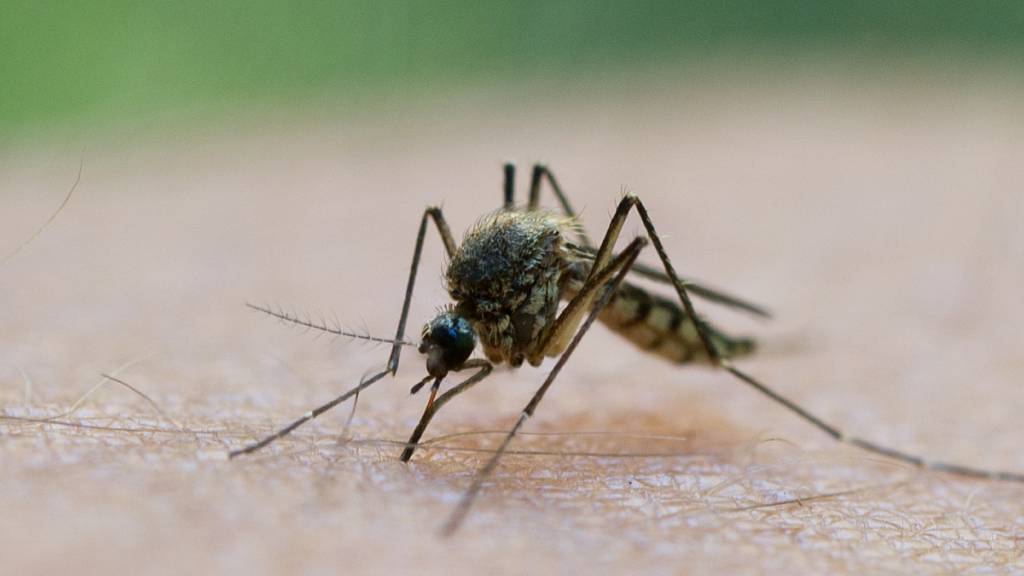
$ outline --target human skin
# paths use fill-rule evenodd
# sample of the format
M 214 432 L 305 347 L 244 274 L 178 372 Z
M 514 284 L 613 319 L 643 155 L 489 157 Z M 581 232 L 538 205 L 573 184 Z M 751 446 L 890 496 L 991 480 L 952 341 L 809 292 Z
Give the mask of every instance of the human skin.
M 408 348 L 398 374 L 365 391 L 348 430 L 346 404 L 257 455 L 229 462 L 223 456 L 348 388 L 387 358 L 388 349 L 307 336 L 244 308 L 245 301 L 293 306 L 389 337 L 394 332 L 417 224 L 424 206 L 441 202 L 456 236 L 500 202 L 500 164 L 509 157 L 520 160 L 520 195 L 530 159 L 547 160 L 596 238 L 625 187 L 645 201 L 679 271 L 767 305 L 777 316 L 765 323 L 697 301 L 699 308 L 733 332 L 754 335 L 763 348 L 740 366 L 843 430 L 930 458 L 1024 472 L 1019 423 L 1023 305 L 1022 142 L 1013 132 L 1022 111 L 998 84 L 957 88 L 889 79 L 873 84 L 820 80 L 718 83 L 707 89 L 666 85 L 608 95 L 526 99 L 497 113 L 498 97 L 344 120 L 305 117 L 240 131 L 190 131 L 182 143 L 159 138 L 130 148 L 107 140 L 88 148 L 81 188 L 55 224 L 0 270 L 0 399 L 6 416 L 37 418 L 62 414 L 108 372 L 150 396 L 162 415 L 131 391 L 109 382 L 58 424 L 0 420 L 0 539 L 10 573 L 394 572 L 494 573 L 607 571 L 625 573 L 929 573 L 1024 570 L 1024 486 L 917 470 L 837 444 L 729 376 L 704 368 L 681 368 L 642 353 L 598 325 L 584 340 L 514 447 L 454 538 L 439 539 L 436 532 L 474 473 L 516 416 L 552 365 L 500 371 L 441 411 L 424 439 L 466 431 L 474 434 L 429 444 L 404 465 L 396 457 L 426 400 L 407 391 L 424 374 L 423 359 Z M 38 149 L 9 150 L 1 164 L 3 246 L 13 246 L 47 215 L 75 174 L 78 156 Z M 443 303 L 441 242 L 429 236 L 407 333 L 412 337 Z M 631 220 L 623 242 L 641 228 Z

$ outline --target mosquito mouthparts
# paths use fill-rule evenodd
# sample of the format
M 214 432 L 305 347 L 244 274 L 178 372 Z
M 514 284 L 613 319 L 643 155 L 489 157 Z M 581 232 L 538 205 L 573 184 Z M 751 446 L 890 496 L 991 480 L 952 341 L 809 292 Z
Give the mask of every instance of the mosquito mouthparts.
M 336 319 L 330 324 L 321 316 L 321 320 L 314 320 L 307 315 L 301 315 L 287 311 L 280 307 L 275 308 L 246 302 L 245 305 L 249 308 L 275 318 L 285 323 L 336 336 L 387 344 L 419 347 L 419 343 L 373 336 L 367 332 L 360 333 L 344 330 Z
M 410 388 L 410 395 L 415 395 L 421 388 L 431 380 L 435 377 L 429 374 L 416 384 Z

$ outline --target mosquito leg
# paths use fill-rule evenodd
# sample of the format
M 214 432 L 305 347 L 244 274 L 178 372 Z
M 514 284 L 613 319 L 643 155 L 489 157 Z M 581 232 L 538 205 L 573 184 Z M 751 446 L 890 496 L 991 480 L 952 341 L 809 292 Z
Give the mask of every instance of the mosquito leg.
M 433 417 L 445 404 L 456 396 L 467 390 L 488 376 L 493 371 L 493 366 L 490 362 L 480 359 L 472 359 L 463 364 L 460 370 L 471 369 L 477 369 L 477 372 L 440 396 L 428 402 L 421 419 L 410 437 L 400 458 L 402 462 L 407 462 L 412 456 L 419 441 Z
M 514 210 L 515 182 L 515 165 L 510 162 L 503 165 L 503 184 L 504 202 L 503 206 L 505 210 Z
M 300 426 L 348 399 L 379 380 L 386 374 L 395 374 L 398 368 L 401 350 L 404 345 L 404 335 L 417 273 L 420 261 L 429 220 L 433 220 L 439 232 L 449 257 L 453 255 L 456 249 L 456 244 L 440 208 L 436 207 L 428 207 L 422 216 L 417 235 L 411 267 L 396 335 L 385 370 L 374 375 L 349 391 L 308 413 L 277 432 L 241 449 L 229 453 L 230 458 L 256 451 L 287 435 Z
M 273 434 L 243 448 L 229 452 L 229 458 L 234 458 L 238 456 L 254 452 L 287 435 L 300 426 L 328 411 L 334 407 L 352 397 L 390 373 L 390 370 L 385 369 L 364 380 L 357 386 L 325 404 L 305 414 L 301 417 Z
M 538 210 L 543 180 L 547 180 L 565 215 L 571 218 L 578 217 L 551 170 L 545 165 L 537 163 L 532 168 L 529 196 L 528 210 Z M 765 307 L 755 304 L 738 297 L 730 295 L 720 290 L 708 287 L 686 279 L 685 284 L 690 292 L 707 300 L 738 309 L 769 319 L 772 315 Z M 671 278 L 660 270 L 646 265 L 638 261 L 633 267 L 632 272 L 638 275 L 661 283 L 672 284 Z M 577 232 L 580 242 L 579 248 L 582 253 L 592 257 L 596 250 L 585 230 L 581 227 Z
M 402 345 L 398 343 L 404 340 L 405 330 L 413 292 L 427 229 L 429 219 L 433 220 L 443 241 L 448 256 L 452 257 L 456 251 L 457 247 L 449 227 L 439 207 L 428 207 L 422 216 L 416 240 L 413 257 L 395 340 L 397 342 L 393 345 L 387 365 L 388 370 L 393 374 L 397 371 Z
M 601 295 L 566 348 L 545 380 L 532 397 L 490 460 L 477 473 L 470 486 L 464 493 L 458 504 L 442 528 L 442 534 L 448 536 L 456 531 L 466 516 L 472 504 L 487 478 L 492 474 L 500 459 L 519 430 L 532 415 L 559 373 L 601 311 L 610 300 L 612 295 L 629 271 L 646 242 L 644 238 L 635 238 L 627 248 L 604 269 L 592 274 L 587 286 L 572 301 L 586 301 L 585 290 L 600 291 Z M 596 281 L 601 278 L 606 279 L 612 274 L 616 274 L 609 283 Z M 595 281 L 591 286 L 591 280 Z
M 543 340 L 530 360 L 531 364 L 537 364 L 542 356 L 554 356 L 560 354 L 565 348 L 580 321 L 598 295 L 593 289 L 589 290 L 585 287 L 571 300 L 556 320 L 554 325 L 542 336 Z M 627 196 L 620 203 L 610 223 L 600 246 L 593 258 L 593 262 L 585 282 L 585 286 L 591 286 L 594 278 L 605 270 L 613 257 L 613 250 L 631 206 L 630 200 L 631 196 Z
M 532 211 L 538 209 L 543 179 L 547 180 L 565 215 L 571 218 L 576 218 L 577 214 L 572 207 L 567 196 L 563 191 L 552 171 L 545 165 L 539 163 L 534 165 L 531 175 L 528 210 Z M 698 295 L 710 301 L 747 311 L 756 315 L 767 318 L 772 315 L 763 307 L 717 290 L 687 280 L 686 285 L 693 294 Z M 640 276 L 668 284 L 672 284 L 671 277 L 657 269 L 638 262 L 633 266 L 633 272 Z M 593 254 L 596 250 L 585 230 L 580 227 L 578 234 L 583 252 Z
M 687 288 L 676 273 L 643 203 L 634 196 L 627 196 L 621 203 L 613 222 L 622 213 L 628 212 L 629 207 L 635 206 L 654 247 L 688 315 L 692 318 L 712 364 L 723 368 L 738 379 L 784 407 L 839 442 L 855 446 L 863 450 L 906 463 L 916 467 L 946 472 L 964 476 L 1024 482 L 1024 474 L 1018 473 L 983 470 L 951 463 L 935 462 L 863 439 L 848 435 L 772 390 L 756 379 L 735 367 L 727 358 L 723 358 L 712 344 L 705 324 L 696 314 L 687 292 Z
M 532 171 L 529 195 L 528 210 L 533 211 L 538 209 L 542 183 L 546 179 L 561 207 L 564 214 L 569 217 L 574 219 L 578 216 L 563 191 L 553 173 L 547 166 L 538 163 L 534 165 Z M 585 230 L 580 227 L 577 232 L 581 245 L 585 248 L 592 248 L 592 243 Z
M 737 378 L 784 407 L 839 442 L 857 447 L 863 450 L 911 465 L 915 467 L 970 477 L 1005 481 L 1024 482 L 1024 473 L 988 470 L 956 464 L 930 460 L 853 436 L 848 435 L 836 427 L 826 423 L 798 405 L 775 392 L 753 377 L 735 367 L 727 360 L 722 360 L 721 366 Z

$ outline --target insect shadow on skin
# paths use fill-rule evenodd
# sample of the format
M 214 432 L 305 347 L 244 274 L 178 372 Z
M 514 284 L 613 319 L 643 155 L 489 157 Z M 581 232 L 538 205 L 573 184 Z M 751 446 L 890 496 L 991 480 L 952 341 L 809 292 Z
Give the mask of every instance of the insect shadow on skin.
M 693 281 L 681 279 L 669 258 L 645 206 L 638 196 L 627 194 L 620 201 L 600 244 L 596 248 L 576 220 L 576 215 L 552 172 L 544 165 L 533 166 L 526 207 L 515 207 L 515 166 L 505 164 L 503 209 L 482 218 L 457 245 L 440 208 L 428 206 L 421 219 L 395 339 L 376 338 L 319 325 L 262 306 L 249 306 L 288 322 L 348 337 L 387 342 L 392 345 L 387 365 L 348 391 L 261 440 L 230 453 L 230 458 L 257 451 L 397 371 L 403 346 L 415 346 L 426 358 L 427 375 L 410 389 L 413 394 L 431 384 L 425 409 L 400 458 L 408 462 L 432 418 L 446 403 L 486 378 L 497 364 L 538 366 L 546 356 L 558 359 L 487 463 L 479 470 L 441 530 L 448 536 L 458 529 L 487 478 L 491 475 L 513 439 L 535 410 L 589 328 L 597 319 L 637 346 L 678 364 L 703 364 L 722 369 L 840 442 L 914 466 L 978 478 L 1024 482 L 1024 474 L 986 470 L 929 460 L 846 434 L 789 400 L 732 364 L 733 359 L 754 352 L 754 340 L 727 335 L 696 313 L 690 295 L 768 318 L 765 308 Z M 449 263 L 444 277 L 453 302 L 424 326 L 418 344 L 405 341 L 406 324 L 428 225 L 433 222 L 444 244 Z M 647 236 L 634 238 L 620 253 L 614 249 L 627 215 L 636 210 Z M 675 291 L 675 299 L 661 297 L 625 280 L 630 273 L 669 285 Z M 539 208 L 540 193 L 546 181 L 561 206 L 562 214 L 550 213 Z M 636 263 L 637 256 L 650 242 L 661 262 L 661 270 Z M 451 372 L 474 371 L 470 376 L 438 396 L 442 382 Z M 469 358 L 478 345 L 487 359 Z

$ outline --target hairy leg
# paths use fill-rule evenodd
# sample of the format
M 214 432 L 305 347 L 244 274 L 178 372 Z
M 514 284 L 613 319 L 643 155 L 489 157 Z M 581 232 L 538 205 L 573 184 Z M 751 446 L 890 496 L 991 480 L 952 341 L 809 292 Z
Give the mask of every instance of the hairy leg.
M 385 369 L 373 375 L 348 391 L 311 411 L 274 433 L 245 447 L 228 453 L 230 458 L 254 452 L 287 435 L 300 426 L 324 413 L 353 396 L 357 396 L 360 392 L 388 374 L 395 374 L 399 365 L 401 348 L 409 344 L 404 341 L 405 329 L 429 220 L 434 221 L 449 257 L 456 251 L 456 245 L 441 209 L 436 207 L 429 207 L 424 212 L 418 230 L 411 267 L 395 339 L 392 342 L 392 347 Z

